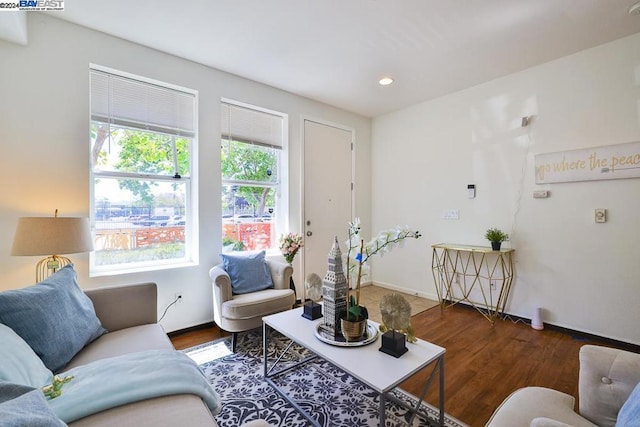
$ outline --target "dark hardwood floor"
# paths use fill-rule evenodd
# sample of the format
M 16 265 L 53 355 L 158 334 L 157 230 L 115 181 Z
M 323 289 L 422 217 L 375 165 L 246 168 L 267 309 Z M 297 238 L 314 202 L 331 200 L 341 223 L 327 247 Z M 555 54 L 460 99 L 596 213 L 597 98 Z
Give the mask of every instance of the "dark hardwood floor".
M 617 345 L 595 339 L 575 336 L 565 331 L 546 329 L 538 332 L 523 322 L 514 323 L 510 320 L 497 320 L 493 328 L 485 318 L 476 311 L 465 307 L 454 306 L 443 311 L 436 307 L 412 317 L 412 325 L 418 337 L 446 348 L 445 363 L 445 409 L 447 413 L 472 426 L 484 426 L 495 409 L 512 391 L 525 386 L 540 386 L 552 388 L 575 396 L 577 401 L 578 393 L 577 389 L 579 365 L 578 355 L 580 347 L 585 344 L 597 344 L 612 347 Z M 215 326 L 170 336 L 175 348 L 182 349 L 229 335 Z M 422 384 L 430 371 L 425 372 L 403 383 L 400 387 L 415 395 L 420 394 Z M 436 406 L 438 399 L 437 388 L 433 386 L 427 395 L 427 401 Z

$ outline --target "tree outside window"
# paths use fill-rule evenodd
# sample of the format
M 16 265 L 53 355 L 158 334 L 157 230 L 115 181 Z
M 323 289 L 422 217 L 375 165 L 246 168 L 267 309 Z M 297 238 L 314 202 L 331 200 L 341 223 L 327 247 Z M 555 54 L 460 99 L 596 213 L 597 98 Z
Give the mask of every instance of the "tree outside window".
M 242 250 L 258 250 L 275 248 L 277 244 L 275 236 L 281 202 L 279 187 L 283 185 L 281 169 L 282 141 L 278 141 L 278 145 L 265 143 L 256 137 L 248 138 L 249 131 L 241 131 L 224 134 L 221 143 L 221 162 L 222 184 L 221 198 L 222 214 L 223 251 Z M 262 116 L 256 116 L 256 111 L 251 111 L 251 115 L 243 116 L 260 120 Z M 269 114 L 266 120 L 273 120 L 273 115 Z M 234 129 L 233 125 L 228 125 L 228 129 Z M 245 113 L 241 109 L 238 114 Z M 235 116 L 231 115 L 231 121 Z M 242 120 L 246 123 L 250 120 Z

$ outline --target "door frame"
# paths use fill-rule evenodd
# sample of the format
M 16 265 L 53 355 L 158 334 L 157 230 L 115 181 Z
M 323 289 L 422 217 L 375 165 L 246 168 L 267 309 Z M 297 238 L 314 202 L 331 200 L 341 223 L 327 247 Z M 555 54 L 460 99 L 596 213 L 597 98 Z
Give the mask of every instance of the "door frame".
M 305 221 L 306 215 L 305 209 L 306 205 L 305 183 L 306 175 L 305 155 L 306 151 L 305 128 L 305 122 L 308 121 L 346 131 L 351 132 L 351 214 L 352 218 L 356 216 L 356 193 L 357 189 L 356 180 L 356 154 L 357 146 L 356 131 L 353 127 L 330 121 L 307 115 L 300 115 L 300 139 L 301 143 L 300 158 L 300 201 L 301 205 L 299 210 L 300 214 L 299 220 L 304 240 L 306 237 L 305 231 L 306 225 Z M 302 293 L 306 299 L 304 284 L 306 277 L 304 253 L 306 251 L 301 251 L 302 281 Z M 345 223 L 345 229 L 349 226 Z

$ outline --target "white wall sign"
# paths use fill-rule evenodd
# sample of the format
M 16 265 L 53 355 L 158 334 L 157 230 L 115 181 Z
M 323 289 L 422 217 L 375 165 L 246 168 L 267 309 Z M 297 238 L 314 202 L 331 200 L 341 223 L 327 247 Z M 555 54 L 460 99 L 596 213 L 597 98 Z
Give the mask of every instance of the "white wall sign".
M 633 178 L 640 178 L 640 141 L 622 144 L 552 153 L 539 154 L 535 156 L 535 168 L 536 184 L 614 179 Z

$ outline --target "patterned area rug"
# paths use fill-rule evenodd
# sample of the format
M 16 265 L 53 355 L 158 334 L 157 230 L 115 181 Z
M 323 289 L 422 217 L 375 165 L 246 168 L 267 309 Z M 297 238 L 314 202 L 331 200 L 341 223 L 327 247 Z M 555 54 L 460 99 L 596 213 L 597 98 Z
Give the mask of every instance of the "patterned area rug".
M 230 337 L 188 349 L 184 351 L 199 364 L 221 397 L 223 404 L 221 411 L 215 418 L 221 427 L 235 427 L 252 420 L 263 419 L 275 426 L 308 426 L 309 422 L 271 386 L 263 378 L 262 345 L 261 329 L 239 334 L 236 354 L 230 353 Z M 379 426 L 379 396 L 374 390 L 320 358 L 316 359 L 275 378 L 274 382 L 292 396 L 298 405 L 314 417 L 320 426 Z M 410 417 L 408 411 L 398 405 L 388 402 L 386 413 L 386 426 L 408 426 Z M 271 360 L 282 353 L 290 341 L 275 331 L 269 341 L 268 352 Z M 280 363 L 291 364 L 308 356 L 311 352 L 294 344 Z M 413 421 L 412 426 L 432 426 L 436 423 L 418 416 Z M 463 423 L 446 415 L 446 427 L 467 427 Z M 397 390 L 395 396 L 407 402 L 415 401 L 415 397 Z M 423 402 L 423 408 L 432 418 L 437 419 L 437 410 Z

